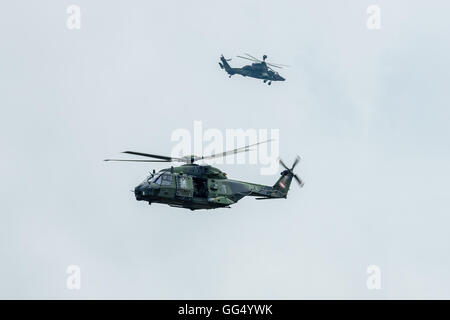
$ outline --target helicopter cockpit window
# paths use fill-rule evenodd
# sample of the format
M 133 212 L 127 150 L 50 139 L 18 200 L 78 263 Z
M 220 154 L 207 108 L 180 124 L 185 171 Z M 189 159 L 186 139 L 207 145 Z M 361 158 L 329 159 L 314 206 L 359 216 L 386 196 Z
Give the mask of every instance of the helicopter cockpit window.
M 168 173 L 166 173 L 161 176 L 161 185 L 165 185 L 165 186 L 173 184 L 172 183 L 172 174 Z
M 148 182 L 149 183 L 155 183 L 160 184 L 161 182 L 162 181 L 158 178 L 160 178 L 162 174 L 160 172 L 159 174 L 155 174 L 152 178 L 152 176 L 149 177 Z
M 221 185 L 221 190 L 223 194 L 227 194 L 227 186 L 224 184 Z

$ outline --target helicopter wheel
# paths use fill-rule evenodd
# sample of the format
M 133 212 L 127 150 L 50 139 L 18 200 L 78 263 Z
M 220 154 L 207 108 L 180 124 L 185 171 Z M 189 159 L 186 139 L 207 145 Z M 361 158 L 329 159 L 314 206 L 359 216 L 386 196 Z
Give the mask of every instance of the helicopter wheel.
M 264 83 L 268 82 L 267 81 L 267 79 L 263 80 Z
M 269 80 L 268 85 L 271 85 L 271 81 L 270 82 Z

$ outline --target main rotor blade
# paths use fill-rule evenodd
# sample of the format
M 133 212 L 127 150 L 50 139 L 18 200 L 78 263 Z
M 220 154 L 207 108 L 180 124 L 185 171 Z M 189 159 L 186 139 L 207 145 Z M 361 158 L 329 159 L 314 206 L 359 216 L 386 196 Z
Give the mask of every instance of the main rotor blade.
M 195 161 L 200 160 L 214 159 L 213 158 L 225 157 L 229 155 L 234 154 L 251 151 L 250 149 L 243 149 L 241 150 L 235 149 L 233 150 L 228 151 L 221 153 L 215 154 L 207 156 L 197 157 L 196 156 Z
M 142 160 L 126 159 L 104 159 L 104 161 L 113 161 L 130 162 L 170 162 L 172 161 L 164 160 Z
M 248 60 L 255 62 L 261 62 L 258 60 L 256 60 L 241 56 L 238 55 L 237 57 Z
M 244 53 L 255 61 L 260 62 L 264 62 L 268 65 L 278 68 L 289 67 L 289 65 L 287 65 L 276 63 L 270 63 L 259 59 L 247 53 Z M 245 57 L 239 56 L 238 57 L 246 59 L 251 60 L 251 59 Z
M 265 63 L 274 67 L 281 68 L 286 67 L 290 67 L 287 65 L 279 64 L 271 63 L 267 63 L 267 62 Z
M 207 156 L 199 157 L 195 160 L 202 159 L 210 159 L 215 158 L 228 156 L 229 155 L 238 153 L 252 151 L 249 148 L 254 146 L 272 141 L 274 139 L 269 139 L 271 140 L 268 140 L 245 146 L 240 148 L 237 148 L 233 150 L 226 151 L 222 153 L 215 154 Z
M 270 67 L 280 68 L 278 69 L 283 69 L 283 67 L 274 65 L 270 63 L 266 63 L 266 64 L 272 66 Z
M 143 153 L 139 152 L 129 151 L 125 151 L 121 153 L 123 153 L 135 155 L 147 157 L 153 158 L 160 159 L 168 161 L 180 160 L 181 159 L 175 158 L 164 156 L 152 154 Z
M 245 53 L 246 55 L 260 62 L 261 62 L 261 60 L 247 53 Z

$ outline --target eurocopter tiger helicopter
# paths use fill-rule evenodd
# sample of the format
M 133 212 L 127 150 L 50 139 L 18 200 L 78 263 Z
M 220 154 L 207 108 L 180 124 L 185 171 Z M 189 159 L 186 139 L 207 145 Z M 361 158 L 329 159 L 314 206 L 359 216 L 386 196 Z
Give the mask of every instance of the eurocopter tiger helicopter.
M 267 55 L 263 55 L 263 60 L 260 60 L 252 56 L 247 53 L 244 54 L 249 57 L 236 56 L 240 58 L 249 60 L 253 62 L 251 65 L 247 65 L 241 68 L 233 68 L 227 63 L 232 59 L 225 59 L 223 55 L 221 55 L 219 64 L 222 70 L 223 68 L 228 73 L 230 78 L 235 74 L 239 74 L 245 77 L 251 77 L 259 79 L 263 79 L 263 83 L 267 82 L 270 86 L 272 81 L 285 81 L 285 78 L 281 77 L 277 72 L 273 70 L 270 66 L 277 68 L 288 67 L 285 65 L 270 63 L 266 62 Z
M 286 198 L 293 178 L 303 187 L 303 182 L 293 171 L 300 159 L 296 158 L 290 169 L 280 160 L 280 164 L 285 168 L 280 177 L 273 186 L 268 186 L 228 179 L 226 173 L 209 165 L 198 165 L 193 162 L 227 156 L 233 154 L 250 151 L 249 147 L 257 145 L 264 142 L 254 144 L 221 153 L 205 156 L 187 156 L 180 158 L 130 151 L 126 151 L 122 153 L 152 158 L 158 160 L 122 159 L 105 159 L 104 161 L 158 162 L 184 162 L 185 164 L 178 167 L 171 167 L 155 173 L 155 170 L 140 184 L 133 190 L 137 201 L 147 201 L 149 204 L 156 203 L 166 204 L 170 206 L 184 208 L 192 210 L 205 209 L 228 208 L 246 196 L 254 196 L 257 200 Z

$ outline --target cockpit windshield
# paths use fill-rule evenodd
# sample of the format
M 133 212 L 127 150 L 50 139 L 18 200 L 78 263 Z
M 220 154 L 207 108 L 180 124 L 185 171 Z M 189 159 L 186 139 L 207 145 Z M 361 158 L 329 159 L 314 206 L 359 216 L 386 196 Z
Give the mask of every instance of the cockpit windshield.
M 150 183 L 155 183 L 162 174 L 163 173 L 158 173 L 152 176 L 151 174 L 147 179 L 147 182 Z

